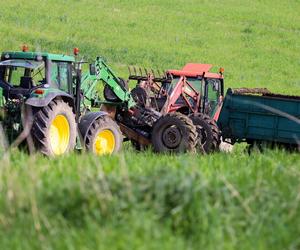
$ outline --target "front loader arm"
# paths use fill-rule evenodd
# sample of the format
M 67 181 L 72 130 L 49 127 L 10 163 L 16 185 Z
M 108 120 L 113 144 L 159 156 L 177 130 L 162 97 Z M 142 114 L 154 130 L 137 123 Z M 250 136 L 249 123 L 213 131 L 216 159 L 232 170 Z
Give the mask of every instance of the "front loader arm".
M 96 75 L 92 75 L 88 72 L 83 74 L 82 73 L 81 82 L 81 90 L 85 98 L 86 98 L 89 100 L 94 100 L 98 98 L 98 94 L 96 90 L 96 87 L 98 83 L 98 79 L 97 79 Z
M 114 93 L 120 100 L 120 102 L 126 103 L 128 108 L 132 108 L 136 104 L 131 95 L 129 91 L 121 85 L 119 83 L 119 79 L 109 67 L 105 63 L 102 58 L 98 57 L 97 58 L 94 64 L 95 68 L 95 75 L 91 75 L 90 73 L 87 73 L 82 76 L 81 84 L 81 88 L 85 97 L 89 99 L 89 100 L 97 98 L 96 88 L 98 81 L 101 80 L 111 88 Z

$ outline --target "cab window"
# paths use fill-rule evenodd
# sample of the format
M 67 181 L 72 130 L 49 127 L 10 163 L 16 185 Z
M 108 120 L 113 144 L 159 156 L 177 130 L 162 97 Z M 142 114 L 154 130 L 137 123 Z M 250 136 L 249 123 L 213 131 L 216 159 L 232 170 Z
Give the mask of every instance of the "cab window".
M 70 79 L 69 68 L 70 70 L 70 64 L 66 62 L 52 62 L 51 75 L 51 84 L 52 84 L 60 89 L 64 91 L 69 92 L 71 91 L 71 89 L 69 85 Z
M 196 78 L 194 78 L 188 77 L 187 80 L 193 87 L 194 89 L 201 93 L 202 89 L 201 87 L 202 85 L 202 79 Z
M 29 88 L 45 83 L 45 65 L 43 61 L 39 61 L 20 59 L 14 59 L 10 60 L 0 61 L 0 79 L 10 84 L 15 87 Z
M 206 113 L 210 114 L 208 113 L 214 112 L 214 111 L 218 104 L 220 93 L 220 81 L 217 79 L 209 79 L 207 80 L 206 89 L 206 103 L 205 105 L 206 109 Z

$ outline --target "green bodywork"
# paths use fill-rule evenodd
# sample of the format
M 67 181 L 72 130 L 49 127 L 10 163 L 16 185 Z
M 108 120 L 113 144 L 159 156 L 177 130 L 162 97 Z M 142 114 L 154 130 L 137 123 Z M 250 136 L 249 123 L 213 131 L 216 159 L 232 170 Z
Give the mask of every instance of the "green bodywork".
M 129 91 L 119 84 L 120 80 L 115 74 L 99 56 L 89 67 L 95 69 L 81 74 L 80 88 L 81 92 L 80 105 L 76 104 L 76 95 L 79 72 L 81 72 L 81 62 L 76 61 L 76 57 L 59 54 L 55 54 L 40 52 L 4 52 L 1 54 L 0 69 L 0 125 L 2 124 L 5 129 L 9 142 L 13 142 L 23 129 L 21 120 L 22 114 L 22 107 L 23 103 L 36 108 L 41 108 L 48 105 L 53 99 L 59 97 L 71 104 L 76 112 L 77 117 L 82 116 L 93 107 L 99 107 L 101 103 L 109 103 L 102 99 L 101 88 L 103 91 L 103 83 L 110 87 L 119 100 L 118 102 L 109 104 L 116 105 L 120 105 L 124 108 L 129 108 L 136 105 Z M 14 95 L 19 97 L 6 97 Z M 7 94 L 4 98 L 4 92 Z M 30 81 L 24 81 L 29 79 Z
M 2 52 L 2 58 L 9 59 L 19 59 L 32 60 L 36 60 L 39 58 L 37 57 L 41 57 L 54 61 L 75 62 L 75 57 L 61 54 L 54 54 L 42 52 Z
M 240 93 L 233 89 L 228 89 L 217 123 L 222 132 L 223 139 L 229 139 L 233 142 L 241 142 L 245 141 L 250 142 L 273 142 L 298 145 L 300 136 L 300 97 L 279 95 L 274 94 L 266 95 L 250 94 Z
M 119 80 L 115 73 L 111 70 L 103 60 L 103 59 L 98 57 L 94 64 L 95 70 L 95 74 L 91 74 L 91 72 L 87 72 L 82 75 L 81 84 L 81 88 L 83 92 L 85 97 L 89 100 L 93 100 L 97 103 L 108 103 L 108 102 L 100 101 L 100 97 L 97 90 L 98 85 L 100 80 L 106 84 L 110 86 L 113 91 L 120 101 L 119 103 L 109 103 L 113 105 L 119 105 L 117 104 L 126 105 L 128 109 L 132 107 L 136 104 L 131 95 L 129 91 L 123 88 L 118 84 Z
M 70 97 L 74 96 L 74 92 L 76 87 L 75 76 L 75 72 L 74 70 L 78 65 L 74 56 L 70 56 L 59 54 L 55 54 L 40 52 L 3 52 L 1 56 L 2 61 L 15 59 L 35 61 L 39 61 L 50 62 L 50 79 L 46 79 L 46 75 L 43 76 L 46 80 L 47 86 L 40 86 L 44 90 L 43 94 L 37 94 L 33 91 L 28 98 L 33 98 L 41 100 L 46 98 L 54 93 L 61 94 L 67 93 Z M 129 108 L 135 105 L 135 103 L 128 90 L 121 87 L 118 82 L 118 78 L 116 75 L 100 57 L 98 57 L 93 64 L 95 71 L 94 73 L 88 72 L 83 73 L 81 79 L 81 90 L 84 97 L 82 105 L 85 106 L 92 106 L 96 104 L 108 103 L 101 99 L 101 95 L 98 90 L 101 89 L 101 81 L 110 86 L 113 91 L 120 101 L 116 103 L 110 103 L 116 105 L 124 105 Z M 3 102 L 2 91 L 0 91 L 0 105 L 3 106 Z M 56 63 L 65 64 L 63 69 L 60 64 L 57 68 Z M 68 84 L 61 84 L 63 80 L 68 80 Z M 66 77 L 58 77 L 60 72 L 62 76 L 62 71 Z M 64 69 L 64 72 L 61 70 Z

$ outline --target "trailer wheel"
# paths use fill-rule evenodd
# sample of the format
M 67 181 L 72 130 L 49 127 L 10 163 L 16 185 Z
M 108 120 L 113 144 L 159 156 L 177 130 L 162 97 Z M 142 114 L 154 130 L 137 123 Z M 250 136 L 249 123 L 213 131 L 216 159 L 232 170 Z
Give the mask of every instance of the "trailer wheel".
M 102 116 L 92 123 L 90 128 L 87 134 L 85 143 L 87 149 L 97 155 L 104 155 L 116 153 L 120 151 L 121 149 L 123 138 L 122 134 L 117 123 L 107 116 Z
M 208 115 L 198 113 L 200 114 L 194 114 L 190 116 L 190 117 L 197 129 L 197 132 L 201 135 L 199 136 L 198 137 L 197 144 L 197 148 L 198 152 L 206 153 L 210 153 L 219 150 L 219 146 L 221 142 L 220 137 L 220 131 L 217 125 L 214 120 L 209 117 Z
M 152 133 L 152 143 L 155 151 L 158 152 L 174 153 L 185 152 L 196 152 L 195 148 L 197 139 L 197 133 L 196 128 L 190 118 L 180 113 L 175 112 L 167 114 L 158 119 L 158 120 L 154 125 Z
M 76 142 L 76 125 L 75 116 L 72 109 L 68 104 L 61 100 L 52 100 L 48 106 L 44 107 L 38 111 L 35 115 L 33 125 L 31 131 L 33 140 L 36 147 L 39 151 L 45 155 L 50 156 L 57 156 L 62 155 L 74 149 Z
M 104 98 L 108 101 L 115 102 L 121 101 L 120 100 L 113 91 L 109 85 L 105 84 L 103 94 L 104 94 Z M 127 90 L 129 89 L 128 84 L 129 83 L 122 78 L 119 78 L 119 85 L 126 89 Z

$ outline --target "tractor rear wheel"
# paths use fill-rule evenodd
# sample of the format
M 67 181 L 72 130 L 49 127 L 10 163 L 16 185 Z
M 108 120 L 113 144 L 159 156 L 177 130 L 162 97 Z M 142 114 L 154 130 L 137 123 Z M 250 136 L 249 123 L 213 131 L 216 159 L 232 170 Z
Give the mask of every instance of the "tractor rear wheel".
M 158 120 L 154 125 L 152 133 L 152 143 L 155 151 L 158 152 L 174 153 L 185 152 L 195 152 L 196 141 L 197 139 L 197 133 L 196 128 L 190 118 L 180 113 L 175 112 L 167 114 L 158 119 Z
M 76 142 L 76 125 L 75 116 L 71 107 L 67 103 L 62 100 L 55 99 L 51 101 L 48 105 L 39 110 L 35 115 L 33 124 L 31 132 L 34 143 L 37 149 L 38 150 L 45 155 L 50 156 L 57 156 L 62 155 L 74 149 Z
M 103 155 L 116 153 L 120 151 L 121 149 L 123 138 L 122 134 L 116 122 L 107 116 L 102 116 L 92 123 L 90 128 L 87 134 L 85 143 L 87 149 L 97 155 Z
M 209 117 L 208 115 L 198 113 L 200 114 L 194 114 L 190 116 L 190 117 L 197 129 L 197 131 L 200 135 L 199 137 L 198 135 L 197 146 L 197 151 L 203 153 L 210 153 L 219 150 L 219 146 L 221 141 L 220 138 L 220 131 L 217 125 L 214 120 Z

